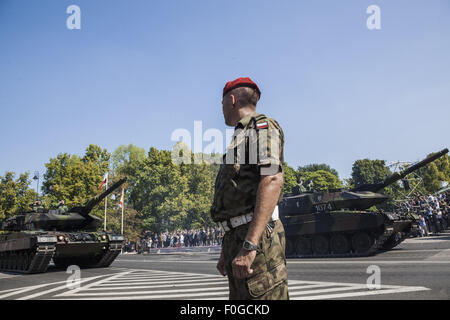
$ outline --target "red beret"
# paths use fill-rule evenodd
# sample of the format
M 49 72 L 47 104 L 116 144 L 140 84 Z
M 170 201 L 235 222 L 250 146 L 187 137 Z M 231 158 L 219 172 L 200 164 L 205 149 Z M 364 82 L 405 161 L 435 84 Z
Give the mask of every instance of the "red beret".
M 253 82 L 250 78 L 246 77 L 242 77 L 233 81 L 227 82 L 223 90 L 223 96 L 224 96 L 230 91 L 236 88 L 241 87 L 248 87 L 253 88 L 257 91 L 260 96 L 262 94 L 261 93 L 258 87 L 255 82 Z

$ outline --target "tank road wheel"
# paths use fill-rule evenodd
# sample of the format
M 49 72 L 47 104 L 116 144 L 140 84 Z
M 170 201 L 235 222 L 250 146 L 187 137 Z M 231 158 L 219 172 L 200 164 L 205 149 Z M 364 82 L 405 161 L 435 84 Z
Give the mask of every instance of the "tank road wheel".
M 328 254 L 329 250 L 329 242 L 327 237 L 322 235 L 315 235 L 312 241 L 312 245 L 313 253 L 317 255 L 323 255 Z
M 331 249 L 332 253 L 338 254 L 342 254 L 347 253 L 351 250 L 351 247 L 350 242 L 346 235 L 342 234 L 336 234 L 331 237 L 330 242 Z
M 295 250 L 297 254 L 302 255 L 307 255 L 311 254 L 311 240 L 305 237 L 300 237 L 296 240 L 295 245 Z
M 30 262 L 30 253 L 28 251 L 24 251 L 22 254 L 22 271 L 24 271 L 24 272 L 28 270 Z
M 295 254 L 294 245 L 292 239 L 293 238 L 286 238 L 286 245 L 285 250 L 286 256 L 293 256 Z
M 24 269 L 24 254 L 23 252 L 19 252 L 17 255 L 17 270 L 23 271 Z
M 16 252 L 12 252 L 10 256 L 11 256 L 11 260 L 10 269 L 14 271 L 15 270 L 17 270 L 18 266 L 18 256 Z
M 353 250 L 357 253 L 364 253 L 368 251 L 372 246 L 374 242 L 374 240 L 372 236 L 365 232 L 359 232 L 352 236 L 352 244 Z
M 5 255 L 2 251 L 0 254 L 0 270 L 1 270 L 5 269 L 5 265 L 4 267 L 5 261 Z

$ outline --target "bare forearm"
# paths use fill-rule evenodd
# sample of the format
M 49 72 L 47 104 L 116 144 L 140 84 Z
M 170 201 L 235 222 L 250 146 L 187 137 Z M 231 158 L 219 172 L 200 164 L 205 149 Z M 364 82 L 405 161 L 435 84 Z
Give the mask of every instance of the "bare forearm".
M 272 176 L 262 176 L 258 188 L 254 213 L 252 221 L 250 222 L 249 229 L 247 233 L 246 240 L 256 244 L 259 240 L 266 226 L 270 219 L 274 209 L 277 204 L 283 184 L 283 174 L 280 172 Z

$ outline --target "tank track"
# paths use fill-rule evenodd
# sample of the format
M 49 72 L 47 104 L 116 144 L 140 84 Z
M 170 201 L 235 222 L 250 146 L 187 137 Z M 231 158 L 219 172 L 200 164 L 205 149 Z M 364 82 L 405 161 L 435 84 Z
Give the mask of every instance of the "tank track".
M 104 267 L 109 267 L 111 264 L 117 257 L 120 253 L 122 249 L 122 243 L 111 243 L 109 247 L 105 254 L 102 257 L 95 267 L 101 268 Z
M 41 244 L 32 249 L 12 251 L 5 251 L 0 253 L 0 270 L 17 273 L 24 273 L 28 274 L 35 273 L 42 273 L 46 271 L 53 256 L 56 248 L 54 244 L 49 245 L 47 244 Z
M 101 256 L 91 257 L 74 257 L 58 258 L 54 258 L 54 262 L 57 268 L 65 268 L 71 265 L 76 265 L 85 268 L 102 268 L 109 267 L 111 264 L 117 257 L 120 253 L 122 249 L 122 243 L 110 243 L 108 248 L 104 252 Z
M 296 254 L 286 255 L 286 258 L 335 258 L 358 257 L 364 257 L 373 255 L 378 252 L 388 250 L 383 248 L 384 244 L 392 237 L 396 235 L 393 228 L 386 228 L 384 232 L 379 236 L 375 240 L 371 247 L 366 251 L 361 253 L 351 252 L 340 254 L 331 253 L 325 254 L 320 254 L 322 255 L 311 253 L 313 254 L 303 255 Z M 406 237 L 400 239 L 402 240 L 391 247 L 395 247 L 399 243 L 403 241 Z

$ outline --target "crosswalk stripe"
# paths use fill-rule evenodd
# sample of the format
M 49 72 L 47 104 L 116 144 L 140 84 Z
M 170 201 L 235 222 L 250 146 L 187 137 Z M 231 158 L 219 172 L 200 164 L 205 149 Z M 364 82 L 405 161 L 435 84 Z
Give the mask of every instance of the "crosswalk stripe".
M 121 290 L 140 289 L 161 288 L 168 287 L 167 283 L 162 285 L 154 285 L 132 286 L 123 286 L 107 287 L 104 285 L 99 286 L 99 288 L 92 288 L 84 289 L 85 291 L 104 290 L 116 290 L 120 289 Z M 197 286 L 214 285 L 221 284 L 216 282 L 194 283 L 180 284 L 172 285 L 175 287 L 188 287 Z
M 203 279 L 198 278 L 198 279 L 179 280 L 173 281 L 162 280 L 150 281 L 142 281 L 137 283 L 146 284 L 164 284 L 171 285 L 179 283 L 191 283 L 206 282 L 212 280 L 210 279 Z M 120 283 L 125 284 L 130 284 L 130 282 L 124 281 L 126 282 L 121 281 L 119 282 L 115 281 L 113 282 L 103 283 L 104 286 L 106 286 Z M 220 281 L 227 281 L 224 279 L 220 279 Z
M 136 291 L 126 292 L 126 295 L 136 295 L 159 294 L 168 294 L 175 293 L 180 296 L 184 293 L 187 293 L 184 295 L 189 296 L 193 292 L 200 292 L 219 291 L 223 294 L 228 292 L 223 290 L 228 290 L 228 286 L 223 286 L 221 287 L 211 287 L 195 289 L 190 288 L 188 289 L 181 289 L 165 290 L 143 291 Z M 112 292 L 90 293 L 86 293 L 80 292 L 82 293 L 70 294 L 65 294 L 65 296 L 70 296 L 74 295 L 78 297 L 79 296 L 96 296 L 100 295 L 105 296 L 114 296 L 116 295 L 123 296 L 125 292 Z
M 43 291 L 40 291 L 37 293 L 26 296 L 24 296 L 17 299 L 20 300 L 27 300 L 31 299 L 54 292 L 62 290 L 67 288 L 67 281 L 63 281 L 55 283 L 52 284 L 57 284 L 64 283 L 64 285 L 54 288 Z M 97 278 L 104 277 L 102 276 L 95 276 L 97 277 L 92 277 L 80 280 L 80 284 L 85 283 L 83 282 L 88 282 Z M 48 286 L 50 284 L 47 284 L 39 286 L 40 287 Z M 16 292 L 16 294 L 19 293 L 23 293 L 21 292 Z M 32 290 L 28 289 L 30 290 L 25 290 L 28 291 L 33 291 Z
M 0 291 L 0 298 L 18 296 L 21 301 L 45 296 L 58 300 L 105 300 L 167 299 L 210 300 L 226 300 L 229 296 L 228 279 L 219 275 L 158 271 L 149 270 L 144 271 L 129 269 L 125 271 L 112 274 L 92 277 L 81 280 L 83 285 L 70 291 L 67 287 L 66 281 L 37 285 L 23 288 L 11 289 Z M 339 299 L 343 298 L 430 290 L 424 287 L 412 287 L 393 285 L 382 285 L 381 289 L 370 291 L 366 284 L 330 282 L 299 280 L 288 280 L 289 297 L 293 300 Z M 25 296 L 20 297 L 25 292 Z
M 183 299 L 183 298 L 191 300 L 192 297 L 200 297 L 223 296 L 228 296 L 228 292 L 209 292 L 205 293 L 200 293 L 177 294 L 169 295 L 171 294 L 161 295 L 145 295 L 137 297 L 131 296 L 105 297 L 99 294 L 98 296 L 86 298 L 87 297 L 80 297 L 77 299 L 84 300 L 128 300 L 143 299 L 141 300 L 148 299 Z
M 354 286 L 345 287 L 331 288 L 327 288 L 312 290 L 308 290 L 296 292 L 290 292 L 289 295 L 291 297 L 314 294 L 319 293 L 323 293 L 339 291 L 344 291 L 353 290 L 364 289 L 368 290 L 366 286 L 361 285 L 360 287 Z
M 218 276 L 203 276 L 205 277 L 199 276 L 194 276 L 174 277 L 169 277 L 165 278 L 155 277 L 150 276 L 144 279 L 136 279 L 116 278 L 118 279 L 111 280 L 108 282 L 121 283 L 128 283 L 132 282 L 151 281 L 161 279 L 160 281 L 166 281 L 189 280 L 193 279 L 191 280 L 210 278 L 215 278 Z
M 361 296 L 385 294 L 400 293 L 427 290 L 431 290 L 429 288 L 421 287 L 401 287 L 396 289 L 376 290 L 372 290 L 364 292 L 355 292 L 338 294 L 320 295 L 306 296 L 299 299 L 303 300 L 315 300 L 334 299 Z

